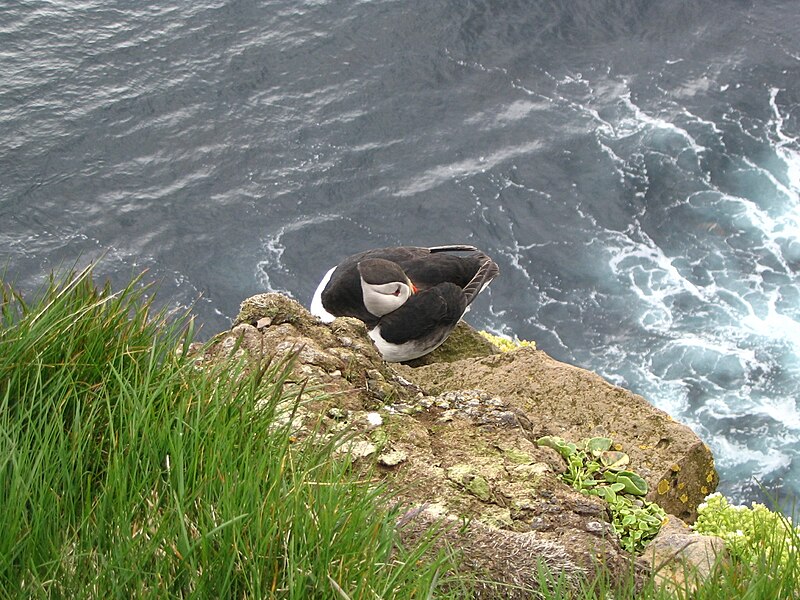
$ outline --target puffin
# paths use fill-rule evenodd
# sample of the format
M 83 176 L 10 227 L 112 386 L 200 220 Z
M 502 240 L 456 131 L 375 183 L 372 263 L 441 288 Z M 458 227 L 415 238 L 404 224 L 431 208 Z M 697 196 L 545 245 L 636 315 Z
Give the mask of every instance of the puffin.
M 346 316 L 358 318 L 366 324 L 370 337 L 386 362 L 405 362 L 429 353 L 445 341 L 476 297 L 499 273 L 499 268 L 493 260 L 474 246 L 461 244 L 430 247 L 402 246 L 368 250 L 348 257 L 328 271 L 321 280 L 312 298 L 310 312 L 324 323 L 331 323 L 336 317 Z

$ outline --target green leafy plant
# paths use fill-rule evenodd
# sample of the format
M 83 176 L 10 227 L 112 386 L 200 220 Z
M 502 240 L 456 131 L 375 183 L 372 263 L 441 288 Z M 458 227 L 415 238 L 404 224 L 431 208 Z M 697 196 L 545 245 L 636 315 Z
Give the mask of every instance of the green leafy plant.
M 582 440 L 577 444 L 556 436 L 545 436 L 536 441 L 539 445 L 555 449 L 567 461 L 567 469 L 561 479 L 584 494 L 598 496 L 608 503 L 612 519 L 611 524 L 623 548 L 632 553 L 640 553 L 647 542 L 657 534 L 667 514 L 656 504 L 642 499 L 648 492 L 647 482 L 635 472 L 627 468 L 630 461 L 628 454 L 612 448 L 613 442 L 609 437 L 595 437 Z

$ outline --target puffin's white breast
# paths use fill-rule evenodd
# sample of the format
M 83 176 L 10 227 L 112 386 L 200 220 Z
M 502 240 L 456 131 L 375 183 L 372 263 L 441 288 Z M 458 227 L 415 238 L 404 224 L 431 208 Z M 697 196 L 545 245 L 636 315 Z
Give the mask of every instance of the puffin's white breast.
M 380 324 L 368 331 L 368 336 L 372 339 L 383 359 L 388 362 L 402 362 L 412 360 L 425 355 L 432 351 L 442 344 L 447 338 L 447 332 L 433 339 L 424 340 L 412 339 L 406 342 L 399 344 L 392 343 L 385 340 L 382 336 L 380 330 Z
M 337 267 L 333 267 L 325 275 L 314 293 L 310 307 L 310 312 L 315 316 L 319 318 L 322 322 L 327 323 L 334 321 L 336 317 L 327 311 L 324 307 L 322 303 L 321 295 L 331 278 L 333 273 Z

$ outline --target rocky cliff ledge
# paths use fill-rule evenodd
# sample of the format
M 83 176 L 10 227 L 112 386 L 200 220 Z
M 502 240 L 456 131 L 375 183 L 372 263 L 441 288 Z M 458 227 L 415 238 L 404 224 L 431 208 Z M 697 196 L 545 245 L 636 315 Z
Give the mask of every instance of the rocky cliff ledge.
M 650 484 L 647 498 L 686 522 L 695 520 L 697 506 L 719 481 L 710 451 L 693 432 L 635 394 L 612 385 L 593 373 L 555 361 L 544 353 L 527 347 L 502 353 L 463 322 L 440 350 L 409 365 L 391 365 L 382 361 L 360 321 L 344 317 L 324 326 L 299 304 L 279 294 L 262 294 L 246 300 L 232 330 L 218 336 L 197 362 L 212 361 L 234 353 L 257 359 L 297 355 L 289 385 L 303 389 L 305 400 L 297 420 L 299 430 L 322 419 L 324 430 L 353 432 L 346 449 L 366 464 L 377 464 L 378 473 L 412 508 L 401 521 L 403 535 L 413 541 L 435 521 L 445 526 L 447 540 L 464 553 L 464 568 L 514 587 L 485 587 L 485 597 L 525 597 L 535 586 L 538 559 L 568 578 L 595 570 L 598 558 L 622 577 L 635 565 L 643 571 L 647 561 L 634 562 L 620 547 L 609 523 L 607 505 L 595 496 L 584 496 L 560 481 L 565 462 L 555 450 L 537 446 L 536 440 L 548 434 L 575 441 L 600 435 L 609 437 L 630 456 L 632 466 Z M 460 520 L 471 516 L 468 527 Z

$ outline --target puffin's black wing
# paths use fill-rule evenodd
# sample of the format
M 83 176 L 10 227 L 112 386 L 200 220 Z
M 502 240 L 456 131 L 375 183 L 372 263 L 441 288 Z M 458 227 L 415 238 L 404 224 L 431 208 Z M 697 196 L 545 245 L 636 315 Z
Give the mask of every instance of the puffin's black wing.
M 379 322 L 381 336 L 389 343 L 400 344 L 415 339 L 424 339 L 434 335 L 442 329 L 450 330 L 456 325 L 465 312 L 467 304 L 465 296 L 461 288 L 454 284 L 447 282 L 412 295 L 400 308 L 382 317 Z
M 476 294 L 482 289 L 483 285 L 499 274 L 499 268 L 490 258 L 481 252 L 476 251 L 466 255 L 460 255 L 444 253 L 430 254 L 423 258 L 416 258 L 400 264 L 413 283 L 420 289 L 425 289 L 447 281 L 455 284 L 463 289 L 470 285 L 477 278 L 482 284 L 478 286 Z

